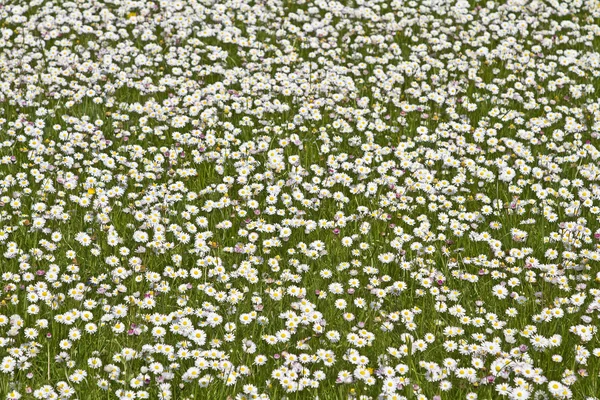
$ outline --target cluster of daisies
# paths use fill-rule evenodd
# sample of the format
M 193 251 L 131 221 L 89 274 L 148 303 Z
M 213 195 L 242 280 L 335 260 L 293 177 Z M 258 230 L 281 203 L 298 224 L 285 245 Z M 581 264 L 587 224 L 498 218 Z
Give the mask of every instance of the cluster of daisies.
M 598 399 L 600 391 L 600 31 L 600 0 L 481 0 L 205 0 L 83 1 L 31 0 L 0 4 L 0 395 L 7 399 L 338 399 L 351 400 Z

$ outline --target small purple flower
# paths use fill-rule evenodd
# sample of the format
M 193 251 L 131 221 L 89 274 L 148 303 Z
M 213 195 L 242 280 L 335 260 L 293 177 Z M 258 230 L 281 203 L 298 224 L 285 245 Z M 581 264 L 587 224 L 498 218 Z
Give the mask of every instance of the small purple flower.
M 528 346 L 526 345 L 520 345 L 519 348 L 520 352 L 523 353 L 527 351 L 528 350 Z

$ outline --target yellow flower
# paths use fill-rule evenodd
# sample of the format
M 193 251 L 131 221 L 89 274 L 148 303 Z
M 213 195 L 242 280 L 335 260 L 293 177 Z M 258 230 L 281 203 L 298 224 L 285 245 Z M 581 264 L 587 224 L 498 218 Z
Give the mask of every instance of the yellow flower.
M 93 188 L 89 188 L 87 191 L 88 194 L 91 195 L 95 194 L 95 189 Z

